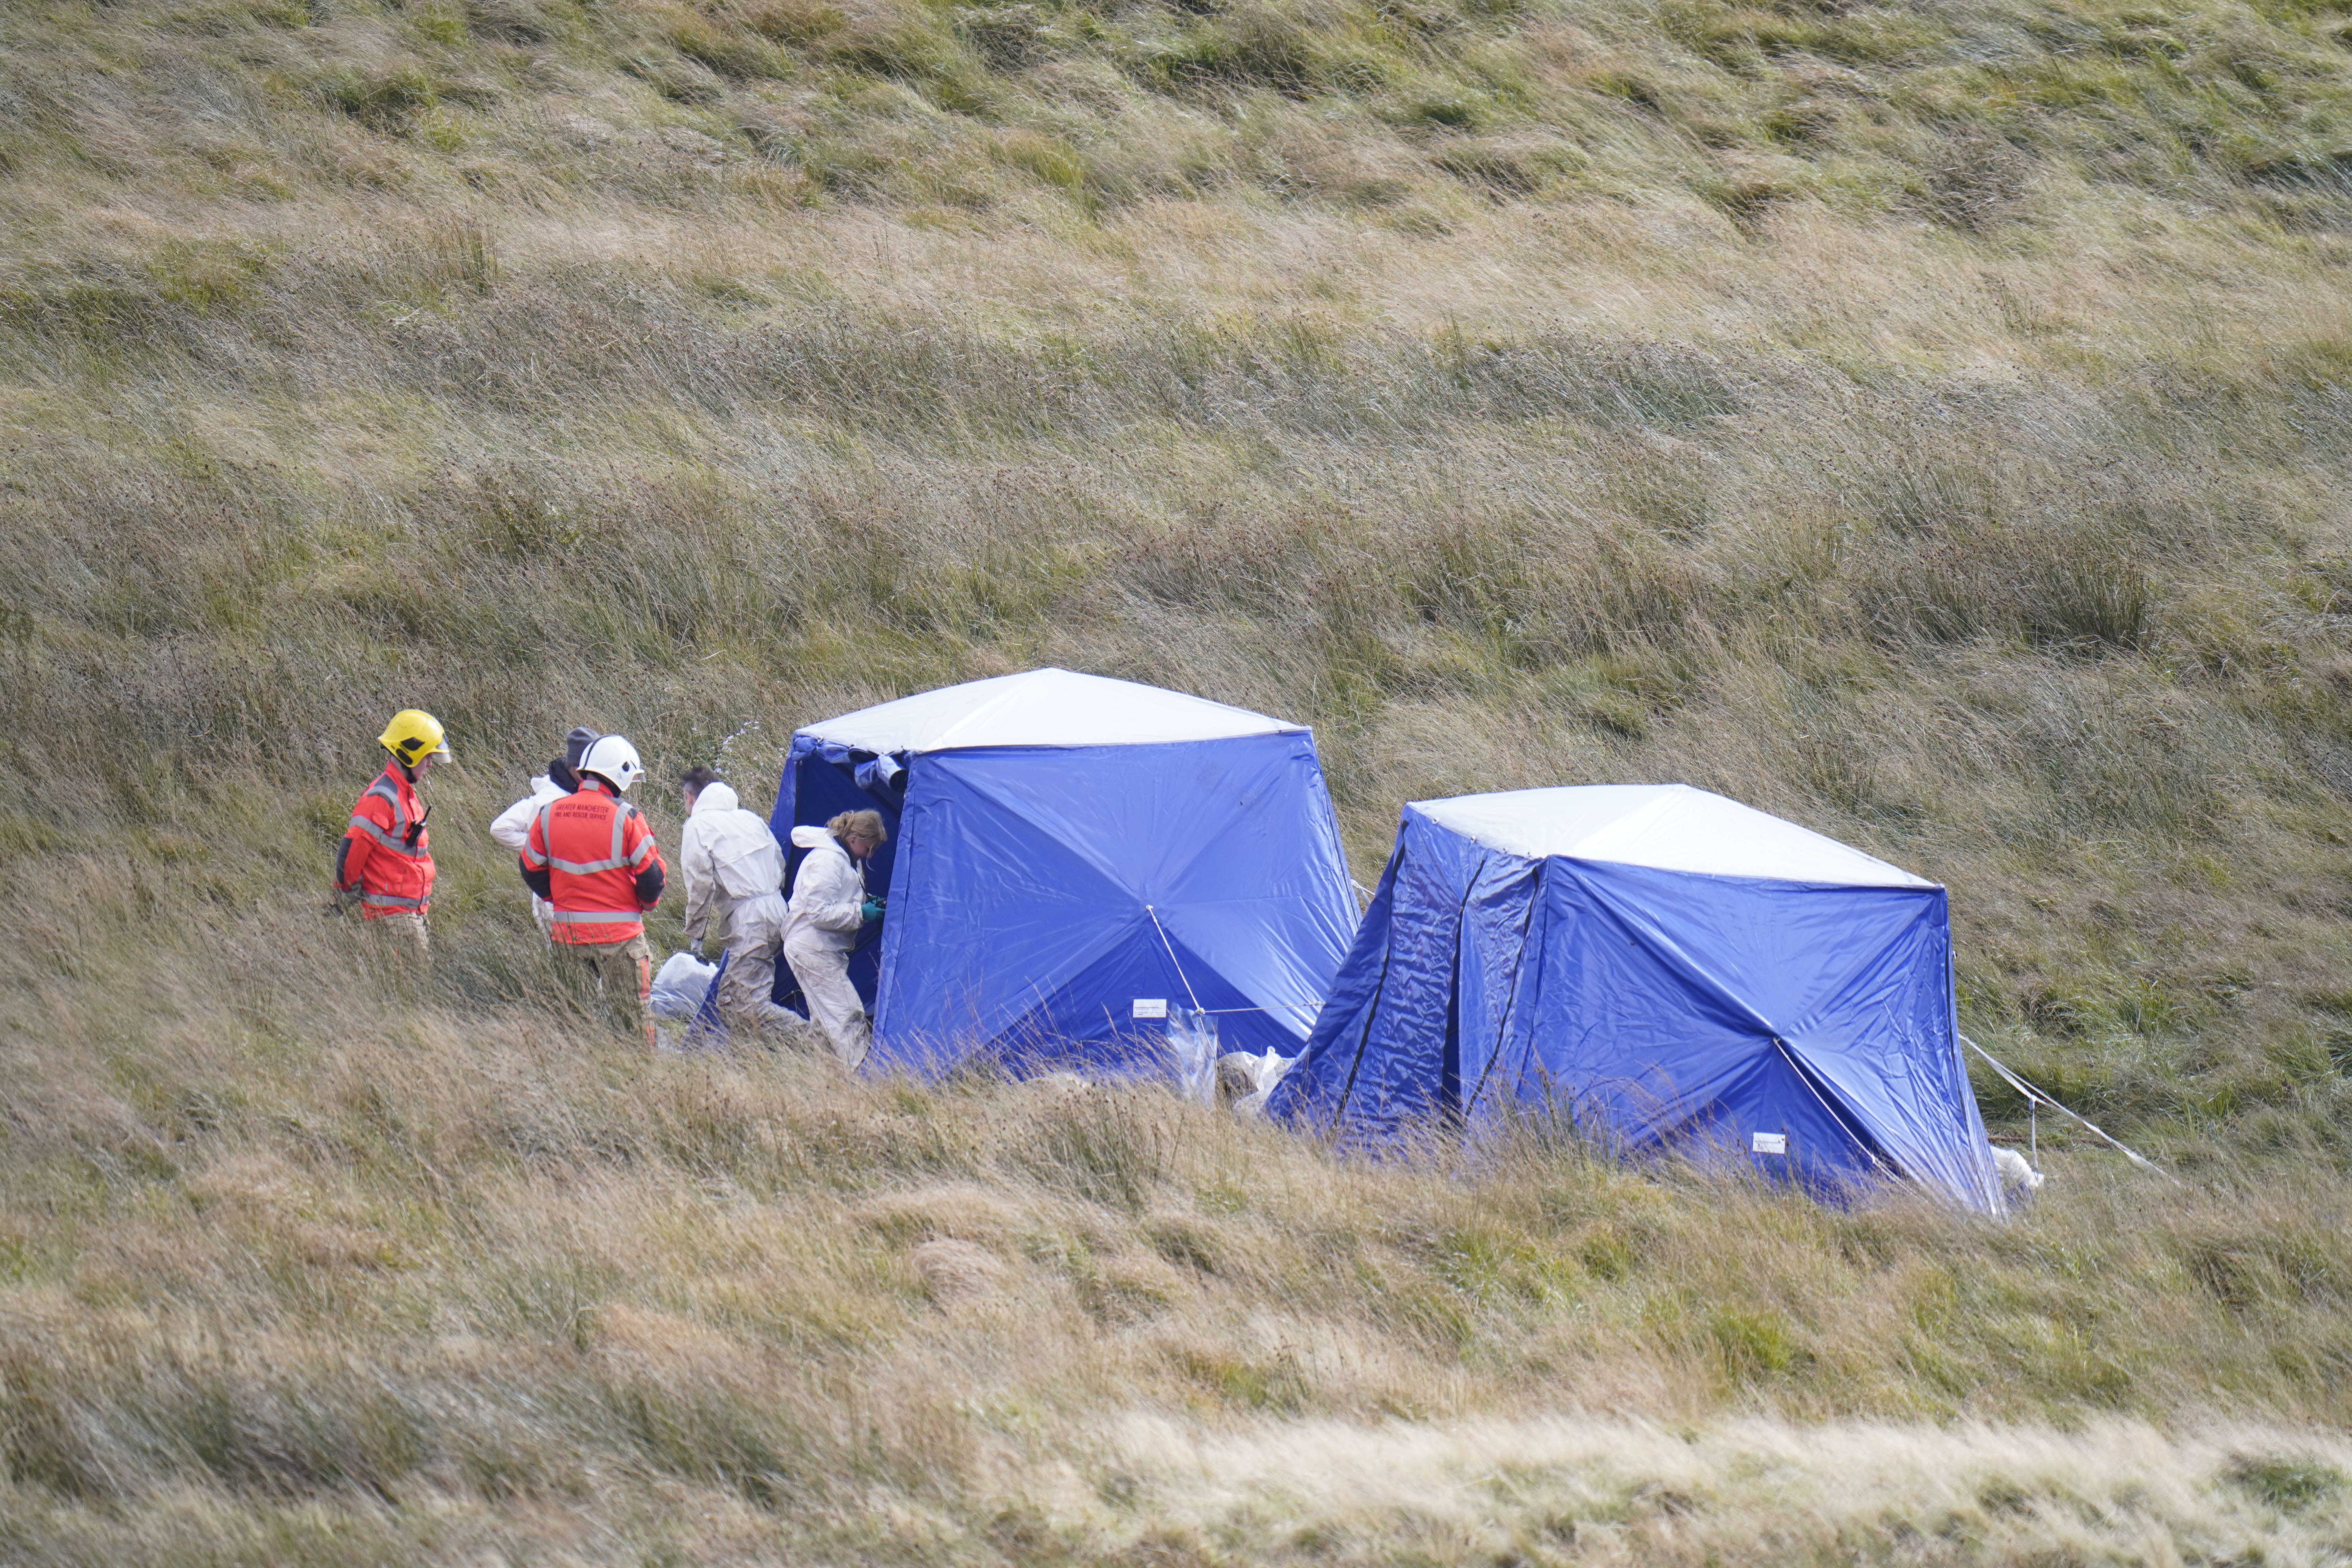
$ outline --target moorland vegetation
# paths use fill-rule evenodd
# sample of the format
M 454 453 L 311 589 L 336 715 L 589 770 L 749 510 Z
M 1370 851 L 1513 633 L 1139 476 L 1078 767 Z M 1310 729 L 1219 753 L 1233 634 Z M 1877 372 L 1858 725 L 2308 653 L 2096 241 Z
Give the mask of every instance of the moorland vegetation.
M 910 1561 L 2318 1561 L 2352 1546 L 2352 18 L 2333 0 L 23 0 L 0 10 L 0 1547 L 23 1563 Z M 1360 877 L 1370 879 L 1403 799 L 1543 783 L 1687 779 L 1849 840 L 1951 887 L 1969 1032 L 2179 1174 L 2173 1185 L 2041 1131 L 2050 1195 L 2001 1227 L 1900 1203 L 1848 1213 L 1689 1173 L 1620 1172 L 1538 1126 L 1503 1147 L 1368 1168 L 1139 1092 L 988 1082 L 845 1084 L 797 1057 L 646 1061 L 553 982 L 488 821 L 573 721 L 630 732 L 661 774 L 715 759 L 760 805 L 793 724 L 930 685 L 1048 663 L 1160 682 L 1314 723 Z M 412 998 L 321 910 L 329 858 L 384 715 L 417 704 L 449 721 L 458 764 L 436 781 L 436 971 Z M 2016 1098 L 1979 1080 L 1997 1132 L 2025 1131 Z

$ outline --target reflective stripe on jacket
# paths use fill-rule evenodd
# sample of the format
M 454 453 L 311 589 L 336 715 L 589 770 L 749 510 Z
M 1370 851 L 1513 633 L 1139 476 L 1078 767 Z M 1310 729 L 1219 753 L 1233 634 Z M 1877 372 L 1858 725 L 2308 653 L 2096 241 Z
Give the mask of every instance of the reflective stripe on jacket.
M 398 912 L 423 914 L 428 908 L 436 874 L 425 827 L 425 814 L 398 763 L 388 763 L 384 770 L 358 798 L 339 848 L 335 885 L 339 892 L 358 891 L 363 918 L 376 919 Z
M 552 907 L 551 939 L 560 945 L 597 944 L 627 941 L 643 933 L 642 913 L 657 903 L 667 869 L 642 812 L 611 794 L 601 780 L 586 779 L 576 793 L 544 802 L 533 817 L 519 860 L 527 881 L 545 880 L 547 897 Z

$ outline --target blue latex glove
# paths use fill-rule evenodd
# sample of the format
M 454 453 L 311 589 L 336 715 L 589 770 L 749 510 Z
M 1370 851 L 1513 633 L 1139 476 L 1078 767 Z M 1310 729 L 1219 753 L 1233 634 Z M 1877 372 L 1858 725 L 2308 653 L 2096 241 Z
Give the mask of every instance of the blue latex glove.
M 869 897 L 861 904 L 861 913 L 863 921 L 869 922 L 879 921 L 884 914 L 884 906 L 877 900 Z

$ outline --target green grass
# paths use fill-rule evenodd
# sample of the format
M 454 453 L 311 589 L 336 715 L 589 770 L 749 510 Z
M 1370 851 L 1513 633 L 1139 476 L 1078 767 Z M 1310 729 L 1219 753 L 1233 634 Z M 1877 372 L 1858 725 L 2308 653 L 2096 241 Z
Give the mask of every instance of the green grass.
M 2144 1554 L 2290 1561 L 2342 1548 L 2352 1087 L 2352 483 L 2350 23 L 2311 5 L 1103 4 L 58 1 L 0 21 L 0 842 L 13 892 L 0 942 L 0 1543 L 25 1562 L 803 1561 L 2014 1560 Z M 993 1084 L 844 1086 L 799 1058 L 642 1062 L 546 970 L 510 868 L 479 830 L 575 721 L 629 731 L 662 777 L 714 758 L 758 805 L 796 724 L 913 689 L 1049 662 L 1171 685 L 1314 723 L 1359 877 L 1380 863 L 1402 800 L 1534 784 L 1687 779 L 1850 840 L 1952 888 L 1964 1027 L 2188 1182 L 2152 1183 L 2043 1121 L 2053 1184 L 2007 1228 L 1601 1167 L 1537 1128 L 1502 1154 L 1364 1168 L 1150 1100 Z M 436 781 L 436 969 L 406 998 L 320 912 L 331 847 L 387 712 L 415 704 L 449 721 L 458 764 Z M 1990 1079 L 1978 1089 L 1996 1132 L 2022 1135 L 2024 1107 Z

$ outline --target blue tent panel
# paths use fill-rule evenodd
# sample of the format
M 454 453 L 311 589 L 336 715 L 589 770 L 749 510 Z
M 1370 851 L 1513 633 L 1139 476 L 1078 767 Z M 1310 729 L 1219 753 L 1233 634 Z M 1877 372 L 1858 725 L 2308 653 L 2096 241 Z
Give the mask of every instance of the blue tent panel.
M 1085 1059 L 1099 1068 L 1126 1055 L 1138 998 L 1218 1010 L 1221 1038 L 1231 1049 L 1297 1049 L 1348 937 L 1353 912 L 1337 833 L 1309 737 L 1291 732 L 1194 742 L 1095 748 L 979 748 L 917 756 L 909 769 L 900 868 L 885 937 L 877 1056 L 929 1071 L 978 1047 L 1024 1064 Z
M 1591 1134 L 1626 1151 L 1722 1151 L 1819 1191 L 1892 1174 L 1917 1181 L 1973 1207 L 2000 1210 L 1982 1128 L 1960 1061 L 1950 990 L 1948 915 L 1945 890 L 1847 852 L 1855 883 L 1814 882 L 1497 848 L 1409 805 L 1391 860 L 1301 1062 L 1284 1080 L 1270 1108 L 1276 1115 L 1376 1143 L 1426 1116 L 1483 1123 L 1525 1105 L 1565 1109 Z M 1757 1134 L 1786 1139 L 1786 1152 L 1759 1151 Z M 1673 856 L 1695 858 L 1685 838 Z
M 1354 904 L 1328 795 L 1307 731 L 1152 689 L 1042 671 L 1037 689 L 1055 699 L 1044 715 L 1021 680 L 972 683 L 976 711 L 997 731 L 1069 718 L 1061 700 L 1139 703 L 1160 721 L 1216 732 L 1184 740 L 1096 745 L 973 744 L 878 753 L 806 730 L 794 737 L 771 824 L 780 838 L 851 808 L 881 811 L 892 839 L 867 867 L 868 889 L 889 895 L 889 914 L 854 958 L 851 972 L 875 1021 L 874 1066 L 937 1074 L 978 1052 L 1025 1071 L 1063 1065 L 1097 1071 L 1154 1069 L 1165 1054 L 1165 1021 L 1133 1016 L 1139 998 L 1213 1010 L 1226 1048 L 1297 1052 L 1354 927 Z M 937 693 L 911 700 L 924 724 L 957 734 L 956 710 Z M 881 744 L 891 727 L 855 715 L 823 726 Z M 805 1012 L 788 966 L 779 963 L 776 1001 Z M 1114 729 L 1108 713 L 1086 723 Z

